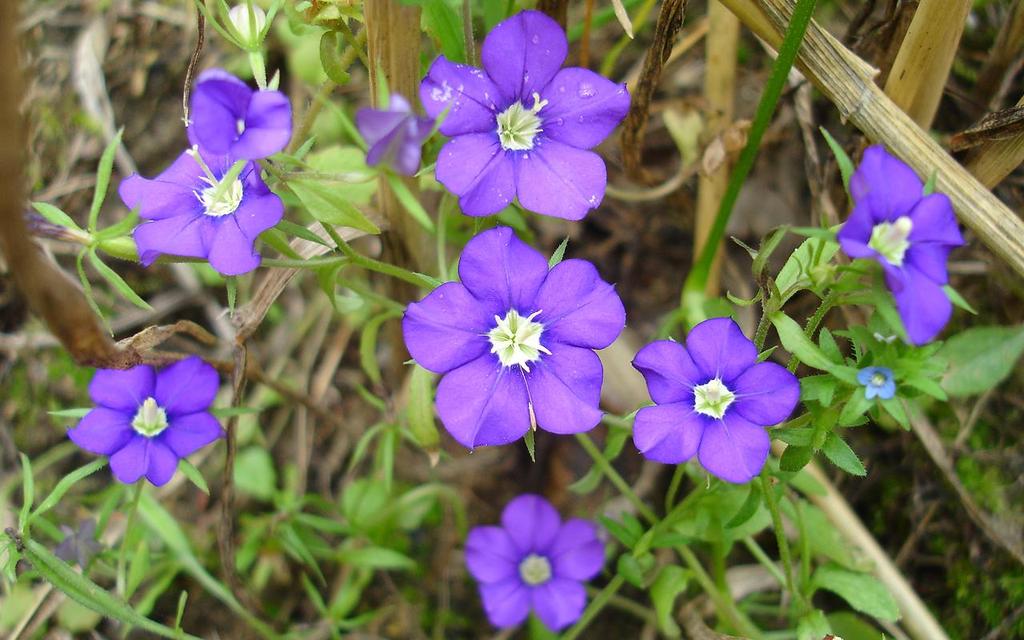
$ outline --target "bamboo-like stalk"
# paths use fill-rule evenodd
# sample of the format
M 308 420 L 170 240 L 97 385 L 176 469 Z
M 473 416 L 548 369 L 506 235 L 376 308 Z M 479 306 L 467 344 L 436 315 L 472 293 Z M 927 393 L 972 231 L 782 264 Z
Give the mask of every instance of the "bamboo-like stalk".
M 916 122 L 924 129 L 929 128 L 935 116 L 953 62 L 972 2 L 971 0 L 922 0 L 915 13 L 908 31 L 901 45 L 885 86 L 885 93 Z
M 737 46 L 739 35 L 739 19 L 717 0 L 710 0 L 708 7 L 708 32 L 706 40 L 706 64 L 704 82 L 704 92 L 707 105 L 706 135 L 709 140 L 721 133 L 733 121 L 736 74 Z M 694 238 L 694 260 L 699 255 L 709 235 L 728 183 L 730 163 L 726 161 L 710 175 L 701 175 L 699 179 Z M 707 277 L 705 292 L 710 298 L 718 294 L 722 254 L 720 246 Z
M 965 164 L 968 170 L 986 187 L 991 188 L 998 184 L 1014 170 L 1024 162 L 1024 134 L 1016 134 L 1009 138 L 989 141 L 970 151 Z M 1024 96 L 1017 103 L 1016 107 L 1024 107 Z
M 816 23 L 812 22 L 804 39 L 797 65 L 822 93 L 834 103 L 843 117 L 864 133 L 871 141 L 882 143 L 923 176 L 936 175 L 937 189 L 950 197 L 961 221 L 974 232 L 983 243 L 1020 275 L 1024 277 L 1024 222 L 950 156 L 873 82 L 874 69 L 844 46 Z M 791 0 L 721 0 L 752 30 L 772 45 L 779 46 L 782 31 L 794 9 Z
M 999 105 L 993 104 L 1004 94 L 1001 90 L 1008 71 L 1024 47 L 1024 0 L 1016 0 L 1009 16 L 1003 25 L 979 75 L 975 88 L 974 96 L 982 100 L 990 109 L 997 109 Z

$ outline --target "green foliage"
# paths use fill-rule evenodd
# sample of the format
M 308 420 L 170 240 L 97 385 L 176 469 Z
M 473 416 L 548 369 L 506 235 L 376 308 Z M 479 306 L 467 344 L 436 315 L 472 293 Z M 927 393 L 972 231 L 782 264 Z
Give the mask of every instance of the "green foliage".
M 950 396 L 967 396 L 982 393 L 997 386 L 1010 375 L 1024 351 L 1024 326 L 1011 327 L 976 327 L 968 329 L 953 337 L 945 343 L 935 356 L 949 362 L 949 369 L 942 380 L 942 387 Z

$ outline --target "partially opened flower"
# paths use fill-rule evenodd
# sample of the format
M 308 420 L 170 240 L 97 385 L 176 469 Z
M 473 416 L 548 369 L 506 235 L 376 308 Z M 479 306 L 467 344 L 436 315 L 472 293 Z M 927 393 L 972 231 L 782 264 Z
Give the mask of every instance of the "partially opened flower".
M 949 198 L 943 194 L 923 195 L 923 183 L 909 166 L 877 145 L 865 150 L 862 160 L 850 182 L 850 191 L 854 201 L 854 209 L 838 233 L 838 240 L 845 253 L 853 258 L 868 258 L 877 261 L 883 268 L 887 285 L 894 295 L 899 313 L 911 342 L 919 345 L 931 341 L 948 322 L 952 312 L 952 304 L 942 288 L 948 281 L 946 264 L 950 250 L 964 244 Z
M 284 149 L 292 136 L 291 108 L 287 96 L 277 90 L 254 90 L 241 80 L 222 69 L 209 69 L 200 74 L 191 96 L 188 130 L 190 142 L 216 155 L 229 155 L 233 158 L 254 160 L 266 157 Z
M 800 390 L 797 378 L 783 367 L 771 362 L 757 363 L 757 349 L 731 318 L 713 318 L 700 323 L 691 330 L 684 345 L 669 340 L 655 341 L 639 351 L 632 363 L 644 377 L 655 406 L 642 408 L 636 415 L 634 426 L 634 443 L 646 458 L 663 463 L 678 464 L 697 456 L 702 466 L 714 476 L 733 483 L 747 482 L 760 472 L 767 458 L 771 441 L 765 427 L 784 421 L 799 401 Z
M 368 108 L 360 109 L 356 115 L 356 123 L 360 133 L 370 147 L 366 161 L 367 165 L 374 166 L 384 163 L 399 174 L 411 176 L 419 169 L 423 143 L 430 136 L 434 123 L 433 119 L 416 116 L 407 101 L 400 94 L 391 94 L 389 106 L 386 110 Z
M 589 521 L 575 518 L 562 522 L 555 508 L 541 496 L 524 494 L 508 503 L 502 513 L 501 526 L 475 526 L 468 534 L 465 554 L 469 572 L 477 580 L 486 613 L 491 623 L 497 627 L 511 627 L 523 622 L 532 610 L 549 629 L 557 631 L 580 619 L 586 603 L 586 592 L 583 583 L 598 575 L 604 563 L 604 545 L 597 536 L 596 527 Z
M 221 437 L 223 433 L 218 421 L 208 412 L 218 389 L 219 381 L 216 371 L 199 357 L 191 356 L 157 372 L 151 366 L 141 365 L 125 370 L 98 369 L 89 386 L 90 396 L 97 406 L 84 416 L 77 426 L 68 431 L 68 437 L 80 447 L 92 453 L 109 456 L 111 470 L 118 481 L 132 484 L 144 476 L 154 485 L 162 486 L 172 478 L 180 460 Z
M 239 275 L 257 268 L 261 261 L 253 246 L 259 234 L 277 224 L 283 216 L 284 208 L 281 199 L 271 192 L 261 178 L 259 168 L 252 162 L 247 163 L 237 176 L 231 174 L 232 159 L 228 156 L 215 156 L 207 152 L 194 149 L 182 153 L 172 165 L 154 179 L 133 175 L 120 182 L 119 195 L 127 207 L 138 209 L 140 216 L 149 221 L 137 226 L 133 234 L 143 266 L 151 265 L 160 255 L 173 255 L 208 259 L 212 267 L 223 275 Z
M 625 324 L 625 310 L 613 287 L 601 279 L 592 263 L 580 260 L 565 260 L 549 270 L 546 258 L 517 238 L 509 227 L 500 227 L 483 232 L 469 242 L 461 255 L 459 270 L 461 281 L 442 284 L 420 302 L 409 304 L 403 320 L 404 341 L 413 358 L 426 369 L 445 374 L 437 389 L 437 411 L 444 425 L 456 440 L 467 447 L 506 444 L 523 436 L 533 426 L 558 434 L 583 432 L 595 427 L 603 415 L 598 408 L 603 372 L 601 362 L 593 350 L 606 347 L 619 335 Z
M 602 202 L 607 180 L 604 160 L 590 149 L 603 141 L 627 114 L 630 99 L 626 88 L 584 68 L 560 68 L 569 50 L 565 34 L 556 22 L 538 11 L 523 11 L 496 25 L 482 46 L 483 69 L 453 63 L 442 56 L 435 60 L 421 84 L 420 97 L 429 116 L 436 117 L 448 110 L 439 132 L 452 138 L 438 155 L 436 178 L 459 197 L 464 214 L 483 217 L 499 211 L 517 197 L 522 206 L 538 213 L 577 221 Z
M 894 398 L 896 391 L 896 386 L 892 369 L 884 367 L 876 367 L 872 366 L 861 369 L 857 375 L 858 382 L 865 387 L 865 398 L 870 399 L 877 397 L 884 400 Z

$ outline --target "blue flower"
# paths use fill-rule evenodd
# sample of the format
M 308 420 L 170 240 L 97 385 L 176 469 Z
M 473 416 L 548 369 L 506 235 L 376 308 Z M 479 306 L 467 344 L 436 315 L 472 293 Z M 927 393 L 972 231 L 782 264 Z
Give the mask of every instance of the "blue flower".
M 877 397 L 883 400 L 891 399 L 895 396 L 896 388 L 893 371 L 885 367 L 867 367 L 860 370 L 857 375 L 858 382 L 865 386 L 865 398 L 870 399 Z

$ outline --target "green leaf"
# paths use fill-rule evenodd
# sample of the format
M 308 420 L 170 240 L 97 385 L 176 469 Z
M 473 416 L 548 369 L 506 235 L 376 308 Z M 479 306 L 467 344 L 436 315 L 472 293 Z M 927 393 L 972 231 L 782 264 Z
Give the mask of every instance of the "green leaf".
M 833 564 L 828 564 L 818 567 L 812 578 L 813 587 L 828 590 L 840 596 L 856 610 L 882 620 L 893 621 L 898 620 L 900 616 L 899 609 L 893 597 L 882 583 L 869 574 L 854 572 Z
M 881 404 L 888 414 L 894 418 L 900 426 L 907 430 L 910 430 L 910 422 L 901 400 L 898 395 L 891 398 L 881 400 Z
M 783 266 L 775 280 L 776 285 L 783 296 L 779 303 L 783 303 L 801 288 L 806 288 L 813 283 L 812 275 L 816 268 L 829 262 L 839 249 L 839 244 L 832 239 L 812 237 L 806 240 L 792 253 Z
M 423 227 L 428 231 L 434 232 L 435 226 L 433 221 L 418 199 L 399 177 L 391 174 L 387 174 L 386 179 L 392 191 L 404 209 Z
M 199 490 L 209 496 L 210 492 L 209 488 L 202 474 L 198 468 L 185 458 L 180 458 L 178 468 Z
M 527 430 L 527 431 L 523 438 L 523 441 L 526 447 L 532 463 L 536 463 L 535 444 L 535 433 L 533 428 Z
M 680 636 L 680 630 L 675 620 L 675 599 L 686 590 L 690 575 L 689 571 L 677 565 L 665 565 L 660 570 L 650 589 L 650 594 L 655 610 L 659 628 L 663 634 L 671 638 L 676 638 Z
M 836 369 L 839 365 L 828 358 L 806 335 L 799 325 L 791 318 L 780 311 L 771 314 L 769 318 L 776 328 L 784 348 L 807 365 L 820 370 L 829 371 Z
M 422 21 L 424 29 L 440 47 L 442 53 L 449 59 L 457 63 L 466 63 L 466 49 L 462 17 L 451 5 L 447 0 L 423 0 L 419 3 L 422 8 Z
M 321 37 L 319 45 L 319 53 L 321 65 L 328 78 L 335 83 L 339 85 L 347 84 L 350 78 L 348 71 L 340 64 L 341 52 L 338 42 L 340 34 L 336 31 L 325 31 Z
M 645 589 L 644 569 L 639 560 L 630 553 L 620 555 L 617 562 L 617 573 L 623 577 L 627 582 L 640 589 Z
M 323 246 L 333 248 L 331 244 L 304 226 L 295 223 L 288 220 L 282 219 L 276 226 L 277 229 L 288 235 L 300 238 L 307 241 L 319 244 Z
M 840 145 L 824 127 L 820 127 L 819 129 L 835 158 L 841 174 L 845 188 L 849 193 L 849 184 L 852 176 L 855 170 L 853 162 Z
M 82 230 L 73 219 L 60 209 L 53 205 L 43 202 L 33 202 L 32 207 L 49 222 L 58 226 L 78 231 Z
M 152 310 L 151 306 L 137 294 L 130 287 L 119 275 L 99 258 L 94 249 L 90 249 L 87 253 L 90 263 L 97 271 L 102 276 L 127 300 L 136 306 L 145 310 Z
M 23 541 L 25 558 L 30 562 L 40 575 L 73 600 L 104 616 L 164 638 L 198 640 L 195 636 L 174 630 L 138 614 L 129 604 L 75 571 L 71 567 L 35 540 L 28 539 Z
M 824 455 L 835 465 L 846 472 L 856 476 L 866 476 L 866 470 L 862 463 L 856 454 L 845 441 L 834 432 L 830 432 L 826 438 L 821 450 Z
M 50 493 L 40 504 L 30 516 L 30 521 L 38 517 L 56 505 L 64 495 L 69 490 L 79 481 L 101 469 L 108 463 L 107 458 L 99 458 L 71 472 L 61 479 Z
M 549 259 L 549 269 L 560 263 L 563 260 L 569 239 L 567 235 L 554 251 Z
M 277 487 L 277 474 L 273 459 L 268 451 L 262 446 L 254 445 L 246 448 L 239 452 L 236 459 L 234 470 L 234 480 L 240 492 L 244 493 L 261 500 L 268 501 L 272 499 Z
M 768 260 L 777 248 L 785 236 L 788 230 L 787 226 L 781 226 L 770 231 L 762 241 L 758 249 L 754 254 L 751 268 L 754 278 L 759 280 L 767 264 Z
M 744 524 L 756 514 L 761 503 L 761 495 L 758 483 L 750 483 L 749 492 L 741 507 L 725 525 L 725 528 L 732 529 L 740 526 Z
M 333 225 L 350 227 L 372 234 L 377 234 L 381 231 L 357 208 L 348 200 L 331 187 L 323 183 L 306 180 L 289 180 L 288 185 L 312 217 L 322 222 Z
M 378 385 L 382 382 L 382 378 L 376 352 L 379 331 L 382 324 L 386 321 L 399 317 L 396 313 L 388 311 L 380 314 L 372 318 L 363 325 L 360 337 L 359 351 L 361 367 L 373 384 Z
M 106 147 L 101 156 L 96 175 L 96 184 L 89 213 L 87 229 L 91 232 L 95 232 L 96 230 L 98 216 L 106 196 L 113 167 L 114 158 L 118 147 L 120 145 L 123 128 L 116 133 Z
M 434 419 L 433 386 L 436 375 L 415 364 L 410 376 L 409 397 L 406 413 L 410 431 L 417 444 L 431 455 L 436 455 L 439 448 L 439 433 Z
M 57 417 L 81 419 L 93 409 L 91 408 L 68 408 L 70 409 L 56 410 L 46 412 L 50 415 Z
M 956 306 L 974 315 L 978 315 L 978 311 L 964 299 L 960 293 L 950 285 L 943 285 L 943 290 L 951 302 Z
M 411 558 L 395 550 L 376 546 L 368 546 L 356 548 L 344 548 L 338 552 L 338 561 L 343 564 L 359 568 L 387 570 L 412 570 L 416 568 L 416 562 Z
M 32 506 L 35 500 L 34 483 L 34 479 L 30 459 L 23 453 L 19 453 L 21 463 L 23 500 L 21 508 L 19 512 L 18 526 L 18 530 L 24 532 L 29 520 Z
M 795 446 L 791 445 L 786 448 L 780 458 L 779 464 L 781 471 L 794 472 L 799 471 L 809 463 L 814 453 L 814 449 L 809 446 Z
M 942 380 L 942 387 L 950 396 L 961 397 L 982 393 L 997 386 L 1011 374 L 1024 350 L 1024 325 L 1009 327 L 992 326 L 970 328 L 954 336 L 944 343 L 936 356 L 949 362 L 949 369 Z
M 858 387 L 844 406 L 838 419 L 839 426 L 849 426 L 857 423 L 859 418 L 875 404 L 875 400 L 867 398 L 863 387 Z

